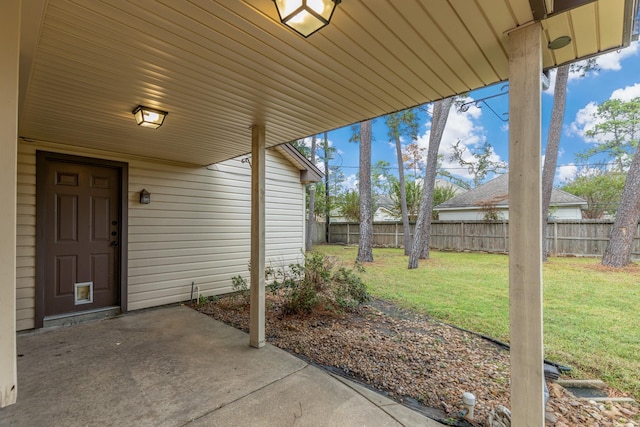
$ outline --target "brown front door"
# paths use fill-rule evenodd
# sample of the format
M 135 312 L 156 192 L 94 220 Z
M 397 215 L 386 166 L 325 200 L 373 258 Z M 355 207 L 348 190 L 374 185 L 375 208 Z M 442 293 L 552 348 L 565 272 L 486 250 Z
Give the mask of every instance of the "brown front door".
M 44 192 L 37 199 L 44 204 L 38 218 L 42 223 L 42 239 L 38 243 L 44 246 L 42 269 L 44 317 L 120 305 L 119 261 L 119 249 L 121 229 L 120 218 L 120 170 L 113 167 L 57 160 L 46 157 L 39 166 L 39 190 Z

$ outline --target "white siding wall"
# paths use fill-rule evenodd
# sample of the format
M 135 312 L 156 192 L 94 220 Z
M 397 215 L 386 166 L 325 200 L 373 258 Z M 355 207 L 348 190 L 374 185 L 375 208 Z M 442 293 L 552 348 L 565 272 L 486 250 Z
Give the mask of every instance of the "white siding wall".
M 455 221 L 484 220 L 485 211 L 467 209 L 465 210 L 448 210 L 439 212 L 439 219 L 446 221 Z M 577 206 L 567 206 L 565 207 L 559 207 L 555 209 L 552 208 L 550 215 L 553 219 L 582 219 L 581 208 Z M 499 209 L 502 220 L 509 220 L 509 214 L 508 209 Z
M 16 290 L 16 330 L 34 328 L 35 306 L 35 286 L 36 202 L 35 190 L 36 182 L 35 149 L 19 142 L 18 148 L 17 171 L 17 213 Z
M 567 207 L 560 207 L 550 212 L 550 217 L 554 219 L 581 219 L 582 217 L 581 208 L 577 206 L 569 206 Z
M 206 169 L 116 156 L 96 151 L 87 151 L 54 145 L 39 145 L 20 143 L 18 165 L 18 213 L 17 306 L 18 330 L 34 327 L 35 287 L 35 154 L 37 149 L 125 162 L 129 163 L 129 211 L 128 308 L 132 310 L 187 300 L 190 295 L 192 280 L 207 296 L 231 291 L 231 277 L 238 274 L 247 277 L 250 245 L 250 166 L 239 159 L 230 160 Z M 304 245 L 304 187 L 299 180 L 299 171 L 275 150 L 267 150 L 267 263 L 288 264 L 301 259 Z M 151 193 L 151 205 L 138 204 L 139 192 L 144 188 Z
M 484 219 L 485 211 L 472 210 L 468 209 L 466 210 L 443 210 L 439 211 L 439 220 L 448 221 L 475 221 Z M 499 210 L 500 219 L 508 219 L 508 210 L 503 210 Z

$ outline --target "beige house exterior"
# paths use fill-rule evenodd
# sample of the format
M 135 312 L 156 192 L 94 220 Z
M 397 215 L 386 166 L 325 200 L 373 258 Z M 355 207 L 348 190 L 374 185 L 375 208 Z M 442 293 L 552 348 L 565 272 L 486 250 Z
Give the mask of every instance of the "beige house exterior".
M 202 167 L 225 162 L 251 152 L 250 209 L 251 309 L 249 345 L 264 347 L 264 272 L 269 249 L 267 220 L 269 209 L 267 148 L 303 137 L 509 80 L 510 250 L 511 409 L 513 426 L 542 426 L 544 422 L 543 385 L 542 283 L 541 254 L 540 135 L 540 83 L 542 70 L 627 46 L 633 37 L 638 0 L 401 0 L 352 0 L 340 2 L 329 26 L 305 40 L 282 25 L 272 0 L 162 2 L 150 0 L 144 2 L 39 0 L 4 0 L 0 18 L 0 219 L 0 409 L 18 400 L 16 327 L 29 328 L 30 309 L 41 310 L 45 296 L 29 294 L 34 272 L 29 271 L 36 257 L 35 281 L 45 283 L 52 278 L 37 272 L 56 268 L 68 276 L 74 271 L 72 258 L 61 252 L 65 246 L 33 243 L 33 208 L 47 213 L 47 205 L 33 200 L 33 173 L 33 149 L 22 144 L 56 145 L 48 151 L 66 151 L 121 160 L 101 160 L 93 176 L 77 164 L 51 158 L 43 171 L 55 171 L 43 185 L 69 186 L 75 182 L 73 168 L 91 177 L 96 194 L 109 193 L 94 213 L 104 222 L 99 231 L 107 252 L 84 264 L 104 267 L 130 243 L 137 259 L 121 256 L 118 263 L 133 263 L 118 272 L 117 287 L 131 279 L 132 303 L 141 307 L 147 300 L 168 301 L 186 294 L 181 281 L 194 276 L 175 267 L 159 266 L 136 245 L 152 239 L 163 219 L 150 217 L 158 194 L 188 168 L 169 167 L 177 176 L 168 176 L 159 165 L 174 162 Z M 138 128 L 131 113 L 140 104 L 170 113 L 160 129 Z M 63 230 L 61 242 L 73 240 L 74 227 L 39 223 L 34 225 L 44 233 Z M 133 210 L 134 197 L 148 181 L 152 204 Z M 117 196 L 124 209 L 109 222 L 105 213 Z M 83 284 L 73 303 L 88 302 L 89 285 Z M 228 278 L 230 270 L 210 280 L 210 291 Z M 60 192 L 61 207 L 73 208 L 73 198 Z M 189 187 L 179 196 L 208 197 Z M 38 254 L 59 251 L 58 264 Z M 166 223 L 166 229 L 180 234 L 182 225 Z M 245 252 L 232 262 L 235 267 L 246 264 Z M 153 275 L 160 283 L 157 289 L 142 277 Z M 232 206 L 232 198 L 220 203 Z
M 127 230 L 128 239 L 125 293 L 117 307 L 104 307 L 104 312 L 139 309 L 189 300 L 192 295 L 192 282 L 198 295 L 212 296 L 232 291 L 231 277 L 238 275 L 247 276 L 250 256 L 250 207 L 251 175 L 250 156 L 242 156 L 213 165 L 203 166 L 127 156 L 54 144 L 18 142 L 17 181 L 16 327 L 18 331 L 42 326 L 42 319 L 37 320 L 36 309 L 36 218 L 36 155 L 37 151 L 98 159 L 125 163 L 128 167 L 127 210 L 128 225 Z M 285 265 L 300 261 L 304 249 L 305 211 L 305 183 L 320 179 L 320 172 L 287 145 L 267 150 L 266 163 L 266 256 L 268 264 Z M 70 314 L 50 318 L 48 323 L 76 321 L 76 317 Z M 143 189 L 150 193 L 151 204 L 141 204 L 138 197 Z M 79 310 L 80 317 L 96 310 Z

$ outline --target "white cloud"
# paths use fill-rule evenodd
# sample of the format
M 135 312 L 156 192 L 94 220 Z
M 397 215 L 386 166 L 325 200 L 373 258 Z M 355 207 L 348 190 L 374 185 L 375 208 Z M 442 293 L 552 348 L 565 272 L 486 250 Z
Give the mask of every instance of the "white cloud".
M 450 160 L 453 150 L 453 146 L 459 141 L 468 148 L 465 154 L 466 160 L 471 160 L 472 156 L 469 150 L 482 145 L 486 141 L 485 130 L 481 124 L 480 119 L 482 115 L 482 109 L 472 104 L 467 112 L 458 112 L 454 104 L 450 111 L 439 149 L 439 154 L 443 155 L 442 163 L 442 167 L 465 179 L 471 178 L 467 170 L 463 168 L 455 161 Z M 431 123 L 430 120 L 425 124 L 428 129 L 425 133 L 419 136 L 417 142 L 420 146 L 428 148 L 430 133 L 430 127 Z M 494 153 L 491 160 L 500 161 L 500 157 Z M 472 98 L 466 98 L 465 102 L 472 101 Z M 429 113 L 433 112 L 430 106 Z
M 355 190 L 357 189 L 358 181 L 359 183 L 358 177 L 355 173 L 346 177 L 342 184 L 345 190 Z
M 611 135 L 600 135 L 597 139 L 586 135 L 589 130 L 593 130 L 596 125 L 602 123 L 603 120 L 596 115 L 597 111 L 597 103 L 591 102 L 576 113 L 575 119 L 568 127 L 567 132 L 570 136 L 575 135 L 581 137 L 585 142 L 596 143 L 601 141 L 610 139 Z M 623 101 L 627 101 L 640 96 L 640 83 L 637 83 L 632 86 L 617 89 L 613 91 L 609 99 L 618 99 Z
M 597 70 L 592 71 L 593 76 L 597 76 L 600 71 L 618 71 L 622 69 L 622 61 L 627 58 L 636 55 L 640 50 L 640 42 L 634 42 L 627 48 L 603 54 L 599 56 L 595 57 L 595 61 Z M 573 69 L 575 70 L 570 70 L 569 77 L 569 81 L 582 77 L 582 71 Z M 576 62 L 576 65 L 583 65 L 587 63 L 587 60 Z
M 567 132 L 570 136 L 575 135 L 581 137 L 586 142 L 597 142 L 594 138 L 586 136 L 586 132 L 593 129 L 599 122 L 595 115 L 597 111 L 597 105 L 595 102 L 591 102 L 576 113 L 576 118 L 569 126 Z
M 632 86 L 628 86 L 624 88 L 618 89 L 612 92 L 610 99 L 618 99 L 624 101 L 629 101 L 635 98 L 640 97 L 640 83 L 637 83 Z
M 312 137 L 310 136 L 299 140 L 305 145 L 303 146 L 305 146 L 310 148 L 312 143 Z M 324 142 L 324 138 L 316 136 L 316 144 L 317 150 L 322 148 Z M 329 147 L 333 147 L 334 145 L 333 141 L 331 139 L 327 139 L 327 140 Z
M 617 71 L 621 70 L 622 66 L 621 62 L 627 58 L 635 55 L 640 52 L 640 42 L 634 42 L 627 48 L 611 52 L 595 57 L 595 60 L 597 69 L 590 72 L 593 78 L 599 75 L 599 71 Z M 549 74 L 550 86 L 544 93 L 548 95 L 554 95 L 557 70 L 556 69 L 552 69 Z M 583 71 L 575 69 L 576 67 L 570 67 L 568 78 L 569 82 L 584 77 Z M 584 65 L 588 62 L 585 60 L 583 61 L 578 61 L 575 65 Z
M 578 170 L 575 164 L 570 164 L 566 165 L 558 166 L 556 173 L 556 177 L 555 181 L 561 185 L 566 183 L 570 181 L 575 177 Z
M 598 66 L 601 70 L 616 70 L 616 71 L 621 69 L 621 61 L 628 57 L 636 55 L 640 50 L 640 43 L 634 42 L 628 47 L 624 49 L 619 50 L 604 54 L 596 57 L 596 61 Z

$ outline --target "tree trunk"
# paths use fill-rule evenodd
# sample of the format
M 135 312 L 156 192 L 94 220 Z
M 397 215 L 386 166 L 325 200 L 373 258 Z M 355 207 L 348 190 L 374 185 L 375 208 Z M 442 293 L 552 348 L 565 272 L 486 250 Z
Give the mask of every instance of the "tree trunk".
M 329 169 L 329 148 L 328 143 L 327 132 L 324 132 L 324 140 L 323 144 L 324 162 L 325 184 L 325 242 L 329 244 L 330 222 L 330 216 L 331 210 L 330 195 L 329 176 L 330 178 Z
M 433 196 L 435 181 L 437 170 L 437 156 L 444 129 L 447 121 L 450 108 L 453 102 L 453 97 L 434 102 L 432 121 L 427 158 L 427 169 L 425 175 L 420 206 L 418 213 L 408 268 L 413 269 L 418 267 L 418 259 L 429 259 L 430 230 Z
M 373 234 L 372 200 L 371 183 L 371 120 L 360 123 L 360 149 L 359 172 L 360 213 L 360 232 L 359 245 L 357 259 L 360 262 L 373 262 L 372 246 Z
M 555 174 L 560 140 L 565 111 L 566 101 L 566 90 L 570 65 L 564 65 L 557 68 L 556 80 L 554 91 L 554 102 L 545 153 L 545 158 L 543 170 L 542 181 L 542 255 L 543 261 L 547 261 L 546 239 L 548 219 L 551 196 Z
M 311 183 L 309 188 L 308 219 L 307 227 L 306 246 L 306 251 L 311 251 L 313 247 L 313 228 L 314 224 L 315 212 L 315 183 Z M 311 146 L 310 161 L 315 165 L 316 139 L 315 134 L 312 138 Z
M 640 217 L 640 144 L 636 150 L 627 176 L 621 200 L 611 232 L 611 236 L 604 253 L 602 261 L 602 265 L 611 267 L 620 268 L 625 266 L 631 262 L 631 255 L 633 240 L 636 234 Z
M 403 229 L 404 255 L 409 255 L 411 249 L 410 232 L 410 228 L 406 195 L 406 185 L 404 173 L 402 150 L 401 142 L 399 137 L 396 133 L 396 150 L 399 168 L 398 172 L 400 192 L 400 200 Z

